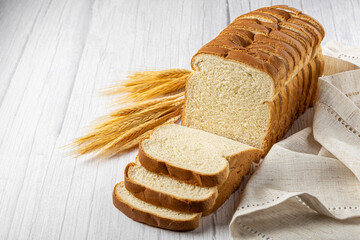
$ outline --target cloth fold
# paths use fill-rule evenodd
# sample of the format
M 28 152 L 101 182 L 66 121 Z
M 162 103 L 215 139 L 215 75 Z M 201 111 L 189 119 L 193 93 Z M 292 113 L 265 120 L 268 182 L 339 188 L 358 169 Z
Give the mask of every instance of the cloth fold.
M 274 145 L 258 169 L 251 177 L 243 193 L 241 201 L 230 223 L 230 230 L 233 238 L 250 239 L 360 239 L 360 74 L 360 70 L 354 70 L 319 78 L 319 97 L 312 114 L 308 114 L 308 118 L 313 118 L 313 126 L 300 129 L 304 124 L 293 124 L 300 127 L 298 132 Z M 360 49 L 351 49 L 336 42 L 329 42 L 324 49 L 324 53 L 339 58 L 352 59 L 352 63 L 360 65 Z M 345 61 L 337 61 L 337 69 L 353 69 L 348 67 Z M 297 121 L 310 122 L 301 118 Z M 357 54 L 351 57 L 350 53 Z

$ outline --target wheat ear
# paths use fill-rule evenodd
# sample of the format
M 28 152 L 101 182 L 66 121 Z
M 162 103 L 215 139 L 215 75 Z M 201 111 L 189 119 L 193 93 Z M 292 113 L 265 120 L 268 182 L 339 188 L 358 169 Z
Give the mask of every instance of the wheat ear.
M 105 117 L 103 117 L 97 125 L 93 126 L 93 130 L 88 134 L 74 141 L 73 146 L 75 149 L 73 153 L 77 155 L 82 155 L 87 153 L 100 151 L 102 156 L 108 155 L 109 156 L 123 150 L 127 149 L 140 139 L 139 136 L 171 119 L 175 119 L 178 120 L 181 116 L 181 110 L 184 103 L 184 99 L 180 97 L 184 94 L 177 94 L 177 99 L 172 99 L 175 97 L 165 97 L 157 99 L 158 101 L 151 105 L 147 105 L 147 101 L 138 104 L 148 106 L 142 109 L 138 107 L 137 103 L 124 109 L 117 110 Z M 116 146 L 112 147 L 110 146 L 116 142 Z M 105 154 L 107 150 L 110 154 Z M 155 101 L 149 100 L 153 103 Z M 132 133 L 134 134 L 127 135 L 127 134 Z M 128 137 L 121 138 L 121 137 L 126 136 Z
M 151 131 L 156 127 L 163 124 L 176 122 L 181 117 L 182 109 L 184 105 L 184 91 L 174 95 L 173 92 L 180 90 L 184 87 L 192 72 L 188 70 L 180 69 L 172 69 L 162 71 L 149 71 L 130 75 L 127 80 L 111 87 L 105 92 L 108 94 L 124 94 L 120 100 L 121 103 L 125 102 L 134 102 L 134 104 L 116 110 L 106 116 L 99 119 L 96 124 L 92 126 L 92 131 L 84 136 L 77 139 L 70 145 L 73 149 L 73 154 L 77 155 L 81 155 L 96 151 L 98 157 L 109 157 L 127 149 L 134 147 L 143 139 L 149 136 Z M 168 97 L 162 95 L 173 94 Z
M 168 69 L 170 70 L 156 71 L 149 71 L 138 73 L 128 76 L 126 80 L 119 82 L 121 83 L 116 84 L 105 90 L 105 94 L 125 94 L 119 99 L 122 101 L 142 101 L 150 99 L 170 93 L 177 91 L 185 87 L 187 81 L 193 72 L 185 69 Z
M 112 148 L 112 150 L 106 151 L 104 148 L 103 153 L 104 153 L 103 156 L 112 156 L 118 153 L 136 146 L 137 145 L 144 139 L 149 137 L 152 132 L 152 130 L 149 130 L 132 140 L 117 148 Z M 178 116 L 171 118 L 161 125 L 163 125 L 177 122 L 181 117 L 181 115 L 178 115 Z
M 103 157 L 109 157 L 119 152 L 119 150 L 125 150 L 124 147 L 131 142 L 136 139 L 138 140 L 137 144 L 145 137 L 146 137 L 151 133 L 145 134 L 152 130 L 156 127 L 166 123 L 170 119 L 172 120 L 179 119 L 182 109 L 180 108 L 172 112 L 157 119 L 147 122 L 136 127 L 126 132 L 106 145 L 99 153 L 98 156 Z M 138 139 L 138 137 L 143 134 L 146 135 Z
M 104 117 L 100 119 L 99 123 L 93 126 L 93 131 L 86 135 L 76 140 L 75 143 L 79 145 L 87 142 L 91 142 L 95 145 L 98 139 L 101 145 L 105 145 L 107 141 L 106 139 L 111 137 L 112 133 L 116 135 L 120 133 L 119 132 L 127 130 L 144 122 L 149 121 L 162 115 L 178 107 L 182 107 L 184 99 L 179 97 L 183 96 L 183 94 L 177 94 L 178 99 L 173 99 L 173 97 L 167 97 L 159 98 L 156 102 L 152 101 L 150 102 L 154 104 L 149 105 L 146 103 L 151 101 L 146 101 L 142 103 L 133 105 L 124 109 L 117 110 L 112 113 L 108 116 Z M 138 105 L 142 105 L 146 107 L 141 110 Z

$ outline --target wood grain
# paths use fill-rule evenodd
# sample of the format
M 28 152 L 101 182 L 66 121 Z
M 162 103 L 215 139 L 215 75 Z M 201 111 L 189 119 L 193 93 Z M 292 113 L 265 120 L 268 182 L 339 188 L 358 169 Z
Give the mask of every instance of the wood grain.
M 62 147 L 82 134 L 93 120 L 110 111 L 109 104 L 111 99 L 100 96 L 99 91 L 125 76 L 130 71 L 173 68 L 190 68 L 190 58 L 201 46 L 213 38 L 237 16 L 254 9 L 273 4 L 283 4 L 287 1 L 269 1 L 207 0 L 190 1 L 141 0 L 137 1 L 115 0 L 66 0 L 62 1 L 40 0 L 3 0 L 0 4 L 0 217 L 2 223 L 0 227 L 0 239 L 143 239 L 229 239 L 228 225 L 240 199 L 240 192 L 235 194 L 214 214 L 203 219 L 200 228 L 190 233 L 179 233 L 156 229 L 131 221 L 113 207 L 111 200 L 112 187 L 123 178 L 123 170 L 127 163 L 134 160 L 136 149 L 108 160 L 90 159 L 86 157 L 74 159 L 67 156 L 67 150 Z M 307 14 L 315 16 L 326 28 L 325 42 L 334 39 L 355 46 L 360 40 L 360 21 L 357 15 L 360 9 L 360 1 L 326 1 L 305 0 L 292 2 L 293 6 L 304 10 Z

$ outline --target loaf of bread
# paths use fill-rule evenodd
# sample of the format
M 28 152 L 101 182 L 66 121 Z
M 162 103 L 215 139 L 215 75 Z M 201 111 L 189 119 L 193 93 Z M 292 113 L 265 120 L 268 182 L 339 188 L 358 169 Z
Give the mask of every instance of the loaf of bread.
M 255 159 L 259 160 L 262 151 L 253 147 L 229 139 L 196 129 L 189 128 L 175 124 L 166 124 L 155 129 L 150 137 L 142 141 L 139 145 L 139 160 L 142 166 L 150 171 L 171 176 L 173 178 L 197 185 L 210 187 L 219 185 L 225 182 L 228 177 L 231 167 L 243 164 Z
M 315 19 L 293 8 L 285 6 L 273 6 L 256 10 L 238 17 L 214 39 L 200 49 L 193 57 L 191 63 L 195 72 L 188 81 L 186 88 L 186 98 L 182 121 L 183 125 L 213 133 L 222 136 L 262 149 L 266 153 L 275 142 L 281 139 L 297 117 L 313 104 L 316 97 L 317 79 L 322 73 L 324 64 L 320 43 L 324 36 L 324 29 Z

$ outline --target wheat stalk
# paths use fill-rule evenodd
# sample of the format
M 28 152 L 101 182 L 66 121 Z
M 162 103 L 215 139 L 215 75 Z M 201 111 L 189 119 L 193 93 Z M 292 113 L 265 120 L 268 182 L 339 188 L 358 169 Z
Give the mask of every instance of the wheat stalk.
M 123 108 L 113 112 L 110 116 L 120 116 L 132 114 L 146 110 L 149 111 L 156 109 L 168 104 L 182 102 L 180 98 L 184 96 L 184 92 L 181 92 L 181 93 L 173 95 L 166 97 L 157 98 L 152 100 L 141 102 L 138 104 Z
M 144 121 L 135 120 L 133 123 L 129 116 L 129 118 L 122 119 L 118 119 L 110 124 L 104 125 L 104 127 L 99 129 L 93 133 L 91 133 L 91 136 L 85 138 L 81 138 L 75 142 L 80 145 L 82 145 L 78 150 L 80 151 L 79 154 L 85 154 L 104 147 L 108 144 L 113 141 L 124 133 L 125 133 L 134 129 L 138 129 L 140 125 L 142 127 L 147 126 L 142 123 L 152 123 L 152 122 L 162 118 L 163 116 L 169 118 L 168 116 L 175 112 L 179 115 L 181 114 L 181 110 L 179 113 L 178 108 L 173 107 L 163 111 L 155 113 L 148 117 Z M 126 122 L 124 121 L 130 121 L 130 125 Z M 125 123 L 125 127 L 121 126 Z
M 119 94 L 128 93 L 120 98 L 120 101 L 142 101 L 167 94 L 173 92 L 177 91 L 185 87 L 187 81 L 193 72 L 185 69 L 168 69 L 170 70 L 156 71 L 148 71 L 134 74 L 127 77 L 127 79 L 105 90 L 105 94 L 113 95 L 114 94 Z
M 120 147 L 115 149 L 113 150 L 115 151 L 110 150 L 114 153 L 109 152 L 107 153 L 110 157 L 111 156 L 119 152 L 121 152 L 128 149 L 133 147 L 139 144 L 141 140 L 142 140 L 149 137 L 152 132 L 152 130 L 149 130 L 132 140 L 126 143 Z M 169 119 L 161 125 L 163 125 L 177 122 L 181 117 L 181 115 L 179 115 Z M 103 149 L 104 153 L 106 153 L 105 149 L 104 151 Z
M 134 101 L 134 104 L 119 109 L 112 112 L 106 116 L 99 119 L 96 124 L 92 126 L 92 131 L 84 136 L 77 139 L 70 145 L 73 149 L 73 154 L 77 155 L 81 155 L 96 151 L 98 157 L 109 157 L 127 149 L 134 147 L 143 139 L 149 136 L 152 130 L 159 125 L 176 122 L 181 116 L 182 110 L 184 103 L 184 91 L 168 96 L 162 96 L 183 89 L 192 72 L 188 70 L 178 69 L 171 69 L 157 72 L 151 71 L 136 73 L 128 77 L 128 79 L 119 84 L 113 86 L 107 90 L 107 94 L 126 94 L 120 100 L 121 102 L 128 101 Z
M 97 138 L 101 138 L 106 136 L 110 136 L 111 133 L 117 133 L 120 131 L 126 130 L 143 122 L 148 121 L 166 113 L 169 109 L 173 110 L 183 105 L 184 99 L 172 99 L 173 97 L 164 97 L 157 99 L 157 103 L 150 105 L 146 105 L 147 101 L 139 104 L 148 106 L 141 110 L 140 109 L 137 104 L 126 108 L 124 112 L 122 109 L 115 111 L 105 118 L 103 117 L 97 125 L 93 126 L 94 131 L 93 131 L 85 136 L 78 139 L 74 143 L 83 143 L 89 141 L 93 141 Z M 180 97 L 184 94 L 177 94 L 175 97 Z
M 93 126 L 93 131 L 86 135 L 75 140 L 72 147 L 76 147 L 72 154 L 80 155 L 87 154 L 87 153 L 99 151 L 101 156 L 110 156 L 120 151 L 126 150 L 136 144 L 144 137 L 146 132 L 164 123 L 170 119 L 174 122 L 180 118 L 183 104 L 184 104 L 183 94 L 178 94 L 173 96 L 160 98 L 153 104 L 148 104 L 148 102 L 154 103 L 154 101 L 150 100 L 127 107 L 123 109 L 117 110 L 105 117 L 103 117 L 97 125 Z M 142 109 L 138 105 L 148 106 Z

